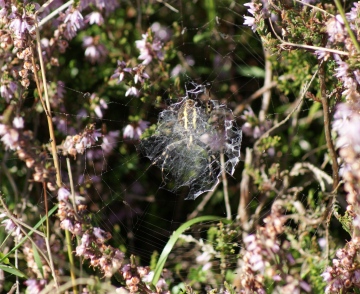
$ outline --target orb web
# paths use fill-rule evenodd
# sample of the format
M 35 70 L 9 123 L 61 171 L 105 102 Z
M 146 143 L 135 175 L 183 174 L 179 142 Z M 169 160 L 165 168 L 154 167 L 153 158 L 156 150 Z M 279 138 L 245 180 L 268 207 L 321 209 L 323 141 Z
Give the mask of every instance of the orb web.
M 205 192 L 212 191 L 219 182 L 219 178 L 223 170 L 232 176 L 240 159 L 240 151 L 242 136 L 241 130 L 237 125 L 231 110 L 224 105 L 219 105 L 215 100 L 201 101 L 197 97 L 191 98 L 187 96 L 177 103 L 172 104 L 159 114 L 157 127 L 153 135 L 140 141 L 139 148 L 142 153 L 151 160 L 153 165 L 157 166 L 161 169 L 163 180 L 163 187 L 170 186 L 169 190 L 175 193 L 183 187 L 189 187 L 187 198 L 193 200 Z M 224 157 L 224 163 L 220 164 L 222 153 Z

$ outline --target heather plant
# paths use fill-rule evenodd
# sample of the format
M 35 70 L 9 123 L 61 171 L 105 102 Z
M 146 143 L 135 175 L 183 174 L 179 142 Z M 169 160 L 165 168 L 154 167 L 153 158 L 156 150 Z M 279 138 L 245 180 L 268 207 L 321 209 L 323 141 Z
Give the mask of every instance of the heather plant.
M 359 254 L 360 246 L 359 157 L 359 82 L 360 3 L 301 1 L 253 1 L 249 3 L 228 0 L 216 1 L 159 1 L 79 0 L 26 1 L 0 0 L 0 215 L 1 221 L 0 290 L 14 293 L 358 293 L 360 284 Z

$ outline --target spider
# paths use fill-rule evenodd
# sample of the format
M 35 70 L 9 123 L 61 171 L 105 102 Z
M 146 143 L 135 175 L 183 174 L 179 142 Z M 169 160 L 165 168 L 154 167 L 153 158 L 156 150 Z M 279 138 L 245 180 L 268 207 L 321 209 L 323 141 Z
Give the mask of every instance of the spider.
M 167 173 L 171 173 L 176 182 L 190 184 L 200 176 L 213 178 L 217 177 L 213 172 L 218 169 L 218 162 L 215 156 L 210 152 L 205 143 L 200 140 L 201 136 L 205 134 L 208 128 L 208 121 L 212 104 L 208 103 L 202 104 L 192 99 L 186 98 L 181 104 L 177 104 L 175 108 L 170 112 L 163 116 L 163 120 L 161 126 L 168 128 L 170 126 L 171 130 L 161 131 L 164 136 L 168 138 L 167 143 L 161 145 L 154 148 L 158 152 L 156 156 L 153 156 L 153 165 L 158 165 L 161 169 L 163 176 L 163 181 L 165 182 Z
M 212 190 L 219 181 L 222 168 L 232 176 L 240 157 L 241 131 L 237 126 L 231 111 L 225 105 L 221 105 L 214 101 L 206 94 L 204 85 L 192 84 L 192 89 L 186 89 L 186 97 L 179 102 L 172 104 L 160 113 L 155 134 L 141 141 L 139 150 L 152 161 L 152 165 L 158 166 L 161 170 L 164 185 L 169 180 L 168 175 L 174 180 L 172 192 L 186 185 L 190 189 L 186 199 L 195 199 L 204 192 Z M 222 153 L 227 161 L 222 165 L 220 161 Z

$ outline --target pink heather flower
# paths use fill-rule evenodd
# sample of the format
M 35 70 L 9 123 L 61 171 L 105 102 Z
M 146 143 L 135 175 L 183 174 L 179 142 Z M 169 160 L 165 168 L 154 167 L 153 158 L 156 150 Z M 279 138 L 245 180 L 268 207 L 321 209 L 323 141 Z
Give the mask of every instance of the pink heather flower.
M 115 10 L 119 5 L 118 0 L 94 0 L 90 1 L 93 2 L 97 8 L 101 10 L 105 10 L 106 14 L 107 14 Z
M 252 269 L 253 271 L 257 271 L 264 272 L 265 268 L 265 264 L 261 255 L 259 254 L 254 254 L 254 252 L 250 258 L 250 262 L 252 266 Z
M 63 82 L 59 80 L 58 82 L 57 80 L 56 91 L 56 96 L 59 100 L 60 99 L 64 98 L 64 96 L 66 92 L 65 87 L 63 86 L 65 86 L 64 82 Z
M 34 25 L 34 21 L 32 17 L 26 15 L 25 10 L 22 15 L 18 12 L 17 8 L 13 5 L 12 6 L 12 12 L 9 16 L 9 18 L 13 20 L 10 21 L 9 29 L 11 29 L 16 37 L 21 38 L 25 33 L 26 32 L 30 32 L 32 29 Z
M 111 79 L 118 79 L 117 83 L 121 83 L 119 82 L 123 81 L 125 74 L 125 72 L 131 73 L 132 71 L 132 69 L 126 67 L 126 63 L 123 61 L 119 61 L 118 59 L 117 63 L 118 67 L 115 71 L 113 75 L 112 74 Z
M 353 72 L 357 83 L 358 84 L 360 85 L 360 70 L 356 69 L 358 70 L 356 70 Z
M 68 219 L 63 219 L 65 220 L 61 221 L 60 226 L 63 230 L 67 230 L 71 232 L 73 231 L 74 227 L 72 221 Z
M 86 248 L 84 244 L 82 244 L 76 247 L 76 255 L 79 256 L 83 256 L 86 251 Z
M 346 13 L 346 17 L 350 24 L 351 29 L 355 30 L 356 29 L 356 25 L 353 23 L 358 19 L 359 11 L 360 13 L 359 9 L 360 7 L 358 2 L 354 2 L 356 3 L 353 3 L 354 7 L 352 7 L 350 12 L 348 13 Z
M 1 97 L 5 99 L 8 104 L 13 97 L 14 99 L 14 95 L 17 90 L 18 86 L 17 85 L 14 81 L 7 82 L 2 80 L 1 82 L 2 84 L 0 87 L 0 93 Z
M 254 242 L 255 240 L 256 242 L 256 236 L 253 234 L 246 236 L 243 240 L 246 245 L 248 246 L 249 244 Z
M 161 25 L 159 22 L 156 22 L 151 25 L 151 29 L 154 33 L 155 37 L 163 42 L 164 42 L 168 41 L 171 37 L 171 30 L 166 27 Z
M 100 118 L 104 117 L 103 116 L 103 114 L 102 110 L 104 109 L 108 109 L 108 106 L 104 99 L 100 98 L 94 93 L 90 96 L 90 99 L 91 105 L 94 110 L 95 114 Z
M 130 87 L 126 92 L 125 95 L 126 97 L 130 95 L 135 96 L 137 97 L 139 94 L 139 93 L 138 89 L 134 87 Z
M 182 64 L 178 64 L 172 69 L 171 73 L 171 77 L 173 77 L 177 76 L 181 73 L 185 73 L 186 72 L 186 68 L 184 68 Z M 193 57 L 189 55 L 188 54 L 185 58 L 186 63 L 191 67 L 195 65 L 195 61 Z
M 300 286 L 304 291 L 309 293 L 309 291 L 310 293 L 312 289 L 310 285 L 303 281 L 300 281 L 299 284 Z
M 257 26 L 255 22 L 255 18 L 254 17 L 244 16 L 244 25 L 250 26 L 254 33 L 256 30 Z M 251 3 L 246 3 L 243 5 L 249 7 L 248 10 L 248 11 L 251 15 L 255 16 L 256 9 L 254 3 L 250 2 Z
M 317 57 L 317 59 L 322 60 L 323 58 L 325 62 L 330 56 L 330 53 L 326 51 L 322 50 L 317 50 L 314 52 Z
M 132 124 L 127 125 L 124 129 L 123 134 L 123 138 L 126 139 L 139 140 L 144 130 L 148 128 L 149 122 L 140 120 L 135 126 Z
M 11 219 L 6 219 L 1 222 L 5 227 L 5 231 L 10 234 L 16 238 L 16 240 L 20 240 L 22 236 L 20 227 L 15 224 Z M 0 213 L 0 218 L 3 218 L 8 216 L 4 213 L 2 213 L 1 215 Z
M 357 284 L 360 283 L 360 270 L 358 269 L 354 271 L 352 279 L 352 282 Z
M 77 153 L 82 154 L 84 153 L 85 149 L 89 148 L 95 144 L 98 140 L 98 137 L 101 137 L 101 135 L 98 131 L 92 130 L 90 130 L 86 132 L 79 142 L 75 144 L 75 148 L 77 152 Z
M 321 249 L 324 250 L 327 243 L 327 242 L 326 238 L 320 238 L 318 241 L 318 243 Z
M 334 119 L 332 124 L 333 130 L 338 133 L 338 137 L 336 141 L 336 147 L 339 148 L 349 145 L 353 146 L 355 150 L 360 150 L 360 135 L 359 137 L 360 129 L 360 116 L 359 112 L 355 109 L 353 109 L 354 106 L 344 103 L 342 103 L 337 106 L 334 116 Z
M 336 15 L 336 16 L 330 19 L 327 23 L 327 27 L 326 27 L 330 42 L 343 42 L 345 39 L 346 34 L 346 30 L 344 30 L 344 22 L 341 16 L 340 15 Z
M 341 60 L 337 61 L 338 66 L 335 70 L 338 72 L 334 75 L 338 78 L 346 78 L 348 73 L 349 65 L 345 62 Z
M 97 117 L 102 118 L 103 116 L 102 109 L 100 105 L 96 105 L 94 109 L 94 111 Z M 105 110 L 107 108 L 106 106 Z M 107 107 L 106 103 L 105 104 Z M 102 100 L 103 102 L 103 99 Z M 100 102 L 101 104 L 101 101 Z
M 135 85 L 139 80 L 141 84 L 142 83 L 144 82 L 144 79 L 149 79 L 149 75 L 145 72 L 144 71 L 144 66 L 138 66 L 131 69 L 135 72 L 134 79 Z
M 93 64 L 97 62 L 100 63 L 104 61 L 107 55 L 107 51 L 104 45 L 99 43 L 99 39 L 98 37 L 94 37 L 86 36 L 83 40 L 83 47 L 86 48 L 85 51 L 85 57 Z
M 110 131 L 108 134 L 104 135 L 101 146 L 102 149 L 105 154 L 105 156 L 111 153 L 114 148 L 114 146 L 116 146 L 117 141 L 120 134 L 120 131 Z
M 70 192 L 66 189 L 62 187 L 60 189 L 59 187 L 58 194 L 58 201 L 62 201 L 66 202 L 68 201 L 70 196 Z
M 76 32 L 84 26 L 83 16 L 82 15 L 79 10 L 76 9 L 71 7 L 72 8 L 67 9 L 66 14 L 66 16 L 64 22 L 67 26 L 66 27 L 66 31 L 64 32 L 64 36 L 69 40 L 76 36 Z
M 106 239 L 107 233 L 103 230 L 97 227 L 94 227 L 93 230 L 93 234 L 99 241 L 100 242 L 104 242 Z
M 244 20 L 245 19 L 243 24 L 248 26 L 251 27 L 252 31 L 255 32 L 257 28 L 257 26 L 255 22 L 255 18 L 247 16 L 244 16 Z
M 15 129 L 10 129 L 6 131 L 2 137 L 1 140 L 4 144 L 6 149 L 16 150 L 18 148 L 18 144 L 19 134 Z
M 76 224 L 75 222 L 74 228 L 72 233 L 79 236 L 80 235 L 83 233 L 82 226 L 81 224 L 77 222 Z
M 104 22 L 104 20 L 102 16 L 99 12 L 93 11 L 95 12 L 92 12 L 85 17 L 85 22 L 86 22 L 92 25 L 93 24 L 102 25 Z
M 25 285 L 27 286 L 26 293 L 31 294 L 37 294 L 41 292 L 41 290 L 43 290 L 47 283 L 48 282 L 44 279 L 40 280 L 33 279 L 29 279 L 24 282 Z
M 20 129 L 24 128 L 24 121 L 22 117 L 15 117 L 13 120 L 13 126 L 18 129 Z
M 10 219 L 6 219 L 1 222 L 1 223 L 5 225 L 5 230 L 9 233 L 10 233 L 17 228 L 16 224 Z
M 151 43 L 148 42 L 148 35 L 147 33 L 142 35 L 143 40 L 139 40 L 135 41 L 136 45 L 140 52 L 138 59 L 143 60 L 142 64 L 148 65 L 151 62 L 153 58 L 157 58 L 162 61 L 163 57 L 162 46 L 160 42 L 155 40 Z
M 172 76 L 170 77 L 175 77 L 179 75 L 181 73 L 185 71 L 185 70 L 181 64 L 177 64 L 172 70 L 170 75 Z
M 81 239 L 81 244 L 87 247 L 90 246 L 91 239 L 89 234 L 84 234 Z
M 0 0 L 0 22 L 5 23 L 7 22 L 7 15 L 8 13 L 5 0 Z
M 6 135 L 6 133 L 8 129 L 6 125 L 2 124 L 0 124 L 0 136 L 3 136 L 5 133 Z
M 134 126 L 130 124 L 128 125 L 124 128 L 123 135 L 124 138 L 130 138 L 130 139 L 134 138 L 135 130 Z
M 145 274 L 142 278 L 142 281 L 146 283 L 150 283 L 152 280 L 154 276 L 154 271 L 150 271 L 146 276 Z M 122 272 L 127 272 L 125 271 L 124 270 L 125 268 L 128 272 L 130 270 L 130 266 L 129 265 L 125 265 L 122 269 Z
M 255 14 L 256 9 L 254 3 L 251 2 L 247 3 L 246 3 L 243 5 L 249 7 L 247 11 L 252 15 L 254 16 Z

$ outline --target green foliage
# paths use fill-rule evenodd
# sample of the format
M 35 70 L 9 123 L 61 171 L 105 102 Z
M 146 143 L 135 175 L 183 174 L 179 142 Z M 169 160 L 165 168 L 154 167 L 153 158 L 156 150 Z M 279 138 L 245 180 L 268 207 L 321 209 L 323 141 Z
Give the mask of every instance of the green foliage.
M 4 272 L 11 273 L 9 274 L 14 275 L 20 278 L 25 278 L 27 277 L 24 273 L 20 271 L 16 268 L 13 266 L 9 266 L 1 264 L 0 265 L 0 269 L 4 271 Z
M 270 1 L 266 4 L 258 1 L 256 35 L 243 25 L 243 15 L 250 15 L 248 7 L 232 0 L 204 1 L 121 1 L 120 8 L 104 15 L 106 21 L 100 25 L 86 25 L 71 41 L 61 36 L 49 53 L 44 44 L 54 36 L 54 24 L 49 22 L 41 27 L 46 76 L 63 185 L 71 189 L 62 148 L 65 139 L 92 128 L 98 132 L 97 141 L 71 161 L 76 199 L 88 205 L 75 213 L 76 220 L 85 219 L 95 226 L 112 233 L 113 238 L 109 242 L 127 255 L 140 254 L 131 258 L 132 274 L 138 265 L 148 265 L 155 273 L 151 283 L 152 292 L 162 275 L 173 293 L 217 293 L 224 291 L 237 294 L 238 272 L 244 280 L 251 270 L 241 271 L 248 260 L 238 260 L 250 251 L 242 236 L 263 234 L 269 216 L 277 218 L 271 230 L 273 239 L 256 246 L 260 252 L 267 243 L 279 245 L 279 252 L 271 251 L 271 258 L 265 262 L 266 273 L 282 273 L 310 284 L 312 293 L 322 293 L 327 285 L 321 277 L 328 257 L 318 243 L 326 234 L 330 255 L 353 233 L 353 215 L 347 211 L 342 215 L 338 212 L 345 208 L 332 207 L 333 197 L 344 198 L 329 182 L 323 188 L 321 172 L 332 175 L 332 162 L 326 137 L 318 71 L 321 63 L 314 52 L 317 47 L 328 47 L 327 24 L 338 12 L 330 2 L 315 3 L 313 7 L 296 2 Z M 1 133 L 0 172 L 0 187 L 12 216 L 24 222 L 27 233 L 14 245 L 12 233 L 1 232 L 0 269 L 23 280 L 29 278 L 18 268 L 27 268 L 24 255 L 18 255 L 20 267 L 13 266 L 16 252 L 20 252 L 46 220 L 44 208 L 49 206 L 48 217 L 52 236 L 47 236 L 61 256 L 55 263 L 64 277 L 71 274 L 64 253 L 66 243 L 56 214 L 57 207 L 56 191 L 45 185 L 54 174 L 46 115 L 40 100 L 44 85 L 37 89 L 33 72 L 29 69 L 30 87 L 20 87 L 23 60 L 19 56 L 23 48 L 14 49 L 12 42 L 8 51 L 3 40 L 6 36 L 6 21 L 1 24 L 1 87 L 15 81 L 20 88 L 9 101 L 0 96 L 1 125 L 13 128 L 13 117 L 25 117 L 24 133 L 30 129 L 28 153 L 20 153 L 27 143 L 25 139 L 13 150 L 7 147 Z M 139 142 L 156 134 L 159 114 L 184 98 L 192 85 L 203 85 L 207 90 L 196 94 L 197 103 L 214 100 L 234 110 L 236 123 L 243 126 L 242 166 L 231 176 L 227 174 L 213 192 L 192 201 L 183 201 L 187 188 L 180 189 L 177 196 L 162 188 L 167 176 L 139 152 Z M 344 91 L 344 83 L 335 76 L 339 69 L 337 61 L 329 55 L 324 62 L 326 97 L 329 101 L 329 113 L 332 117 Z M 151 62 L 143 65 L 137 43 L 146 32 L 147 48 L 153 50 L 159 36 L 149 28 L 157 22 L 166 36 L 160 41 L 162 57 L 151 51 Z M 102 45 L 107 50 L 103 60 L 91 62 L 84 55 L 84 39 L 92 36 L 95 45 Z M 207 148 L 218 148 L 217 143 L 208 147 L 208 132 L 204 132 L 193 149 L 171 147 L 172 152 L 207 155 Z M 287 280 L 276 281 L 254 270 L 254 278 L 270 293 L 277 291 Z M 88 291 L 100 292 L 116 279 L 89 278 Z M 40 273 L 38 279 L 46 277 L 45 271 L 47 267 L 37 247 L 31 246 L 32 257 Z M 93 273 L 98 264 L 92 259 L 90 264 L 74 254 L 76 269 L 81 267 L 85 276 Z M 105 154 L 101 139 L 118 130 L 118 136 L 113 137 L 109 153 Z M 124 61 L 127 69 L 123 79 L 111 78 L 118 66 L 117 61 Z M 349 73 L 358 70 L 360 64 L 357 54 L 349 54 Z M 133 74 L 140 65 L 149 77 L 136 81 Z M 298 109 L 293 110 L 314 74 L 316 75 Z M 230 206 L 231 221 L 214 224 L 225 215 L 226 206 Z M 31 15 L 38 8 L 34 3 L 25 4 L 24 14 Z M 126 286 L 121 266 L 116 275 L 117 285 Z M 194 168 L 183 175 L 184 180 L 201 174 Z M 31 153 L 41 168 L 23 160 Z M 36 181 L 32 175 L 46 168 L 43 179 Z M 191 241 L 178 240 L 185 230 L 192 237 Z M 134 130 L 138 137 L 125 136 L 125 128 Z M 170 125 L 160 135 L 170 136 L 174 131 Z M 82 239 L 74 235 L 71 244 L 78 247 Z M 59 44 L 63 41 L 69 44 L 65 52 L 60 52 Z M 295 261 L 284 260 L 280 253 L 289 253 Z M 206 267 L 196 258 L 207 254 Z M 85 14 L 93 10 L 103 13 L 93 3 Z M 149 128 L 139 130 L 141 122 L 149 122 Z M 132 86 L 139 90 L 137 95 L 128 94 Z M 340 41 L 335 50 L 346 50 Z M 87 249 L 98 249 L 94 240 Z M 35 50 L 36 41 L 27 35 Z M 199 160 L 188 161 L 195 166 L 199 166 Z M 173 276 L 166 276 L 165 265 Z M 15 277 L 10 276 L 8 290 Z M 46 203 L 43 197 L 44 191 L 48 192 Z M 250 106 L 253 112 L 243 113 Z M 83 1 L 75 1 L 74 8 Z M 253 95 L 262 88 L 261 95 Z M 182 116 L 173 116 L 180 122 Z M 16 1 L 17 8 L 24 4 Z M 332 212 L 337 219 L 330 219 Z M 34 62 L 39 63 L 36 53 Z
M 336 210 L 334 213 L 335 216 L 338 220 L 342 226 L 343 229 L 351 235 L 352 235 L 353 231 L 353 216 L 347 211 L 345 211 L 344 215 L 340 215 Z

